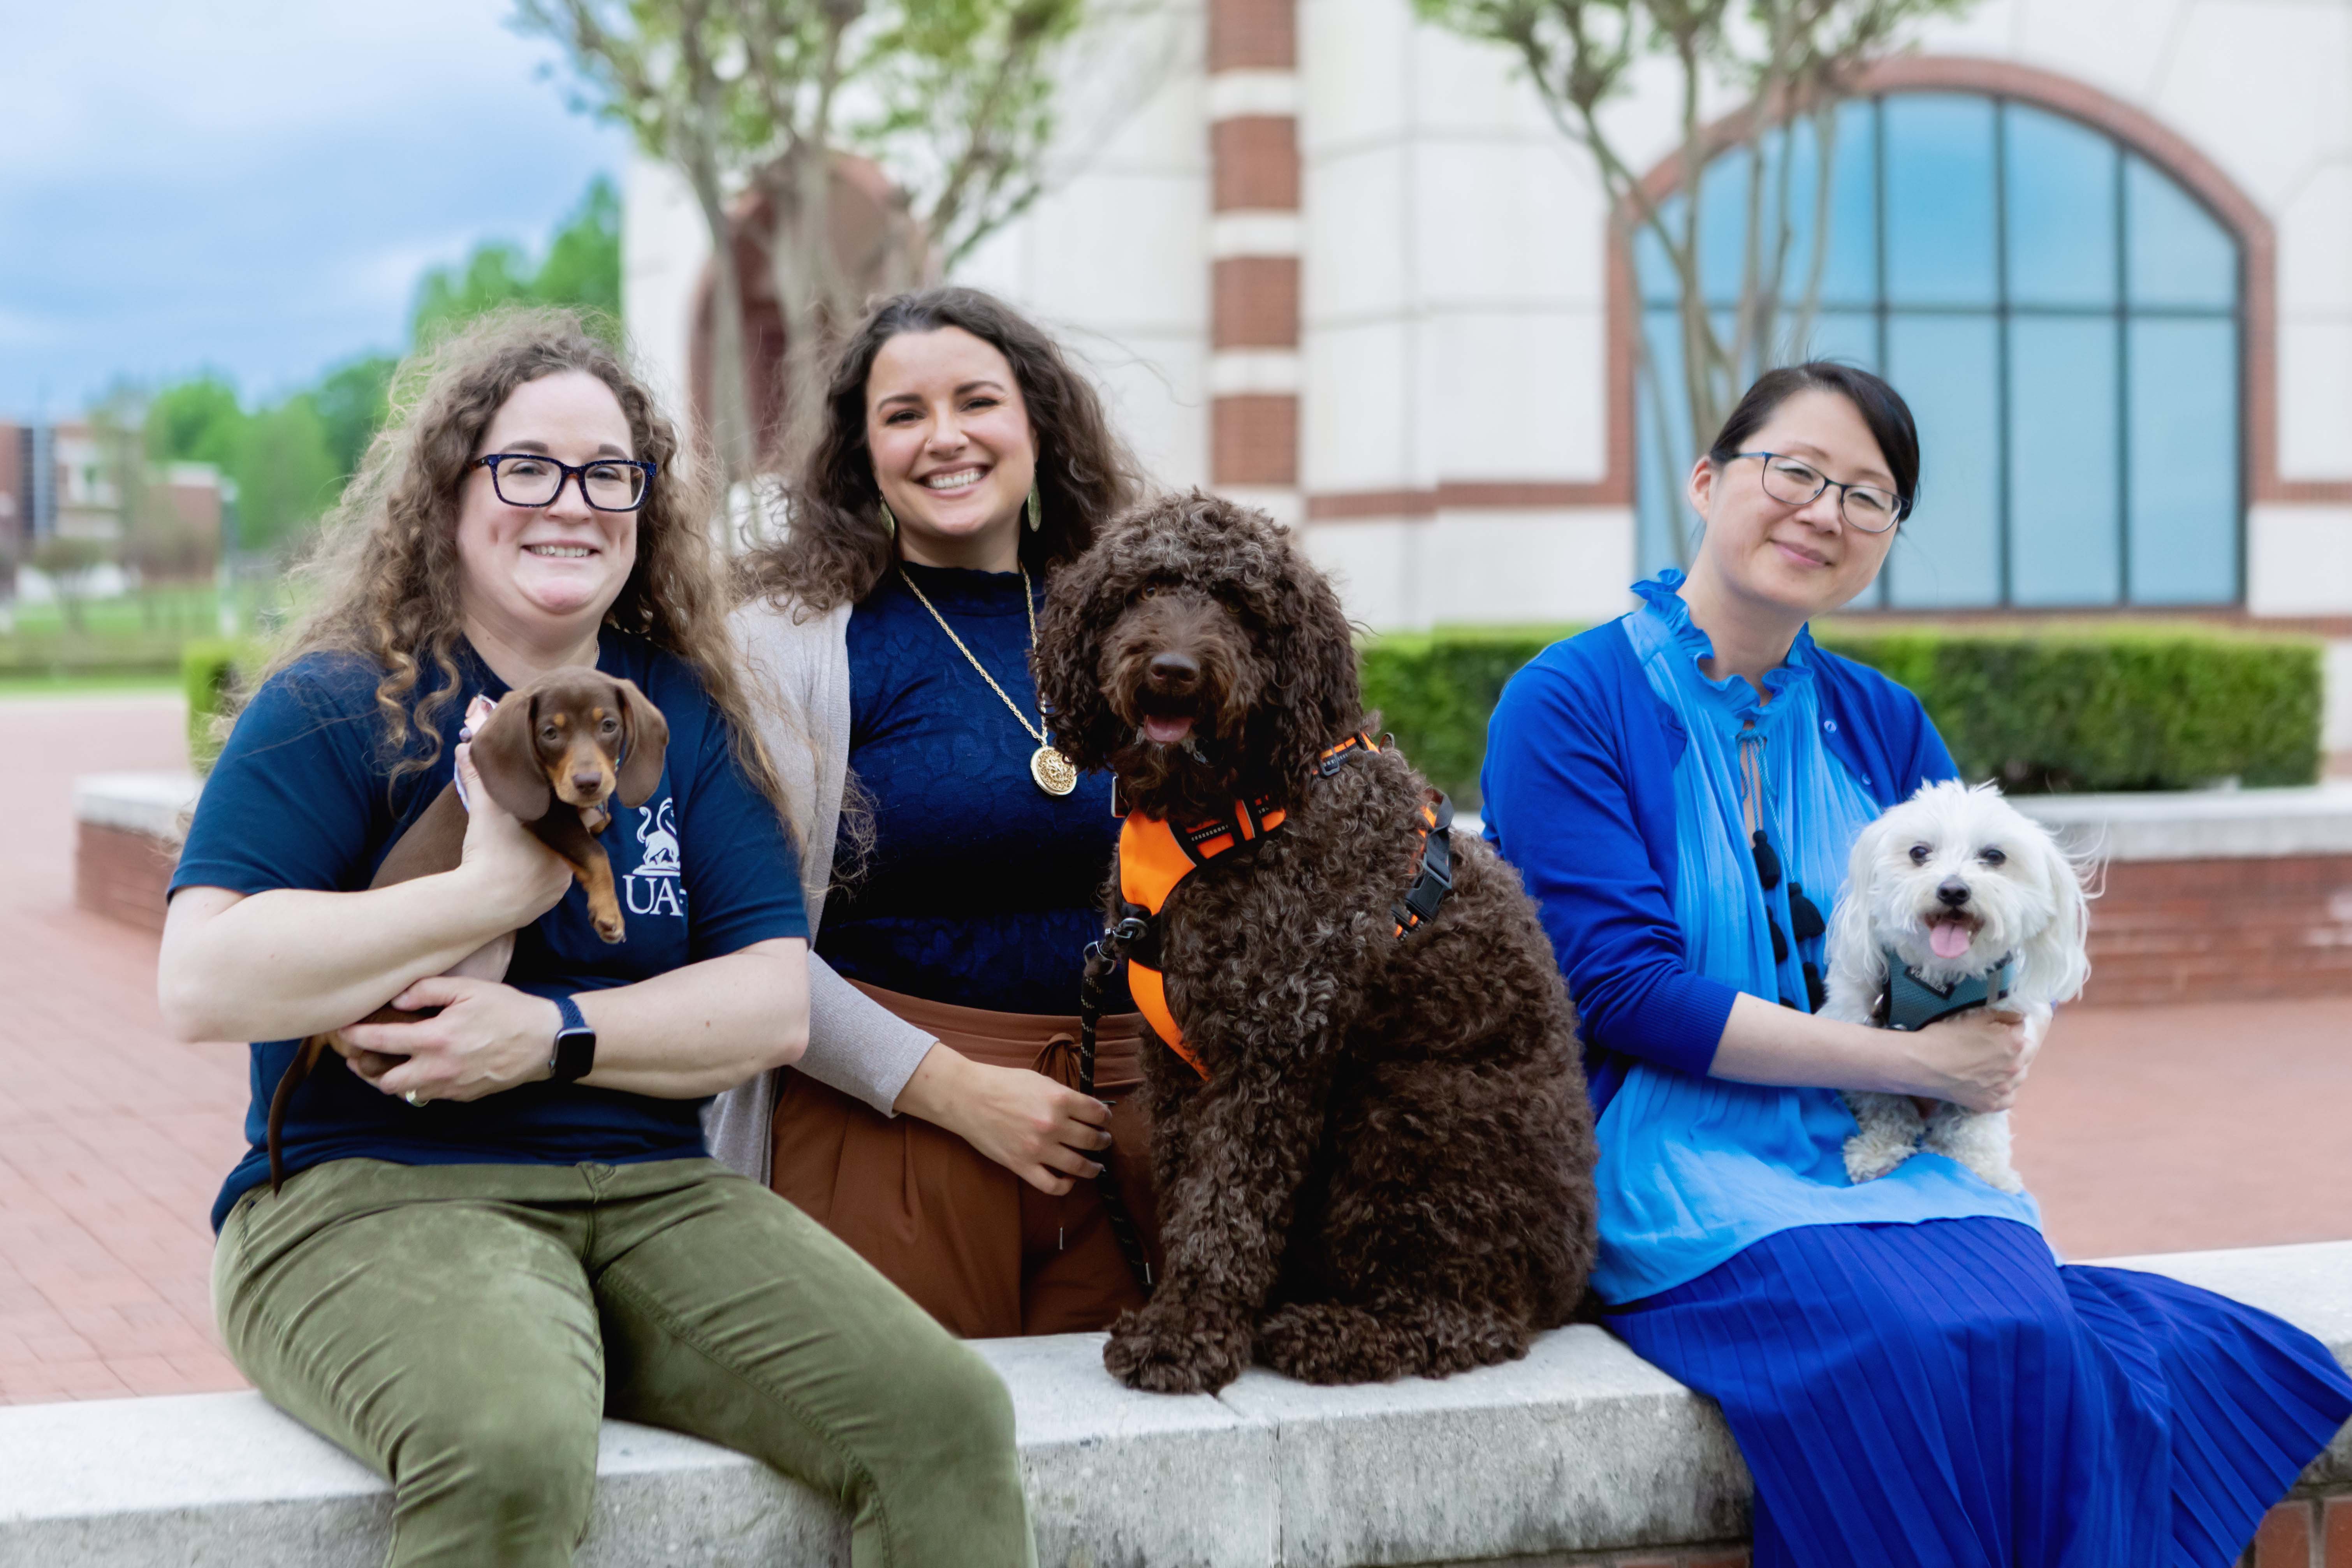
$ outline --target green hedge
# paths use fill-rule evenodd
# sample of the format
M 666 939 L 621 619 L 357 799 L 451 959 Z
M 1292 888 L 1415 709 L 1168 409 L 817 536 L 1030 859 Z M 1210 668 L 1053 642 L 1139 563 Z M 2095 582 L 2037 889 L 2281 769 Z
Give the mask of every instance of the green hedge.
M 244 677 L 260 667 L 263 654 L 257 643 L 205 638 L 188 643 L 183 647 L 180 667 L 187 707 L 187 739 L 192 765 L 198 773 L 208 772 L 219 751 L 223 737 L 216 732 L 216 721 Z
M 118 635 L 39 631 L 0 637 L 0 679 L 49 679 L 79 676 L 127 676 L 167 674 L 179 667 L 184 637 L 169 633 Z
M 2175 789 L 2233 777 L 2249 785 L 2308 784 L 2318 774 L 2322 691 L 2321 648 L 2310 640 L 2173 626 L 2083 626 L 2029 631 L 1933 628 L 1874 629 L 1849 622 L 1820 629 L 1823 647 L 1884 671 L 1919 696 L 1969 779 L 1995 778 L 2013 792 Z M 1366 700 L 1421 769 L 1467 810 L 1476 807 L 1486 719 L 1508 675 L 1571 627 L 1386 636 L 1370 642 L 1360 655 Z

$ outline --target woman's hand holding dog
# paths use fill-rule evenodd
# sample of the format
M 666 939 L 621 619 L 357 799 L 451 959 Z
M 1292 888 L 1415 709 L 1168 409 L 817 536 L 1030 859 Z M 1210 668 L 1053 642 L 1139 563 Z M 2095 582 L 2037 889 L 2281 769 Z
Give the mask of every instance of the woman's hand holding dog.
M 1910 1046 L 1908 1092 L 1981 1113 L 2011 1110 L 2044 1036 L 2051 1010 L 2038 1006 L 2026 1013 L 1980 1007 L 1931 1025 L 1916 1033 L 1900 1036 Z
M 1736 998 L 1710 1070 L 1715 1077 L 1751 1083 L 1904 1095 L 1954 1103 L 1974 1112 L 2011 1109 L 2047 1028 L 2052 1010 L 2043 1005 L 2021 1012 L 1975 1009 L 1914 1032 L 1889 1031 L 1819 1015 L 1806 1015 L 1744 994 Z
M 391 1095 L 417 1094 L 421 1100 L 470 1100 L 546 1076 L 550 1047 L 561 1018 L 554 1003 L 488 979 L 445 973 L 416 981 L 389 1004 L 405 1011 L 441 1007 L 439 1016 L 417 1022 L 351 1026 L 336 1033 L 332 1041 L 356 1075 Z M 570 868 L 494 799 L 480 779 L 467 744 L 457 747 L 456 764 L 469 807 L 457 879 L 467 888 L 467 896 L 497 910 L 514 930 L 529 925 L 562 900 L 573 879 Z
M 352 1026 L 341 1034 L 355 1053 L 348 1057 L 352 1071 L 384 1092 L 397 1096 L 415 1092 L 421 1100 L 471 1100 L 547 1077 L 549 1058 L 561 1017 L 555 1002 L 496 982 L 442 974 L 417 981 L 392 1002 L 403 1010 L 442 1009 L 436 1016 L 415 1022 Z
M 1069 1193 L 1077 1178 L 1093 1179 L 1103 1167 L 1080 1151 L 1104 1150 L 1110 1145 L 1108 1108 L 1035 1071 L 976 1063 L 943 1045 L 934 1045 L 902 1090 L 894 1108 L 955 1132 L 982 1154 L 1044 1193 L 1058 1196 Z
M 560 902 L 574 879 L 572 869 L 514 816 L 498 805 L 475 767 L 469 743 L 456 748 L 456 767 L 463 782 L 468 811 L 457 877 L 468 887 L 467 896 L 499 910 L 505 928 L 515 931 L 533 922 Z

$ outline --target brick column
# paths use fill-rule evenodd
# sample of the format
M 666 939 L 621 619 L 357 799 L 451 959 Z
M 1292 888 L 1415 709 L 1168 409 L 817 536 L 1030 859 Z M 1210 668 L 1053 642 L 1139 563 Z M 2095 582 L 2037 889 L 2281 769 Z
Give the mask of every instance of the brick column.
M 1208 0 L 1208 89 L 1212 181 L 1211 473 L 1217 490 L 1265 510 L 1284 524 L 1300 521 L 1299 463 L 1301 178 L 1297 142 L 1297 0 Z

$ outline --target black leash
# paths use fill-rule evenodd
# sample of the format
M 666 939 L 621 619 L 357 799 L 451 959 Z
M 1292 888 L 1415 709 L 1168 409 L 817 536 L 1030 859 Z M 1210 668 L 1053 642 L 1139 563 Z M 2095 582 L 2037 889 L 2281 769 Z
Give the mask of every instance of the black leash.
M 1097 1033 L 1105 984 L 1126 954 L 1127 943 L 1141 939 L 1147 928 L 1142 921 L 1128 915 L 1105 931 L 1101 938 L 1087 947 L 1080 992 L 1079 1092 L 1092 1098 L 1095 1092 Z M 1117 1181 L 1109 1149 L 1106 1149 L 1097 1185 L 1113 1235 L 1147 1298 L 1155 1287 L 1151 1268 L 1139 1235 Z

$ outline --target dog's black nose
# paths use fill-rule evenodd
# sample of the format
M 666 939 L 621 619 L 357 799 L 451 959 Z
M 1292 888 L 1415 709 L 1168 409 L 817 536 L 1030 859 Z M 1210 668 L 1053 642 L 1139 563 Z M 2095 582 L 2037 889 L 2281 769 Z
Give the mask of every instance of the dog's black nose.
M 1937 897 L 1947 907 L 1957 909 L 1968 903 L 1971 896 L 1969 886 L 1958 877 L 1948 877 L 1937 888 Z
M 1180 652 L 1167 651 L 1154 655 L 1148 668 L 1148 676 L 1156 687 L 1181 689 L 1192 685 L 1200 678 L 1200 667 L 1195 659 Z
M 598 772 L 573 773 L 571 782 L 574 791 L 583 795 L 593 795 L 601 793 L 604 776 Z

